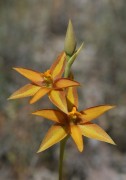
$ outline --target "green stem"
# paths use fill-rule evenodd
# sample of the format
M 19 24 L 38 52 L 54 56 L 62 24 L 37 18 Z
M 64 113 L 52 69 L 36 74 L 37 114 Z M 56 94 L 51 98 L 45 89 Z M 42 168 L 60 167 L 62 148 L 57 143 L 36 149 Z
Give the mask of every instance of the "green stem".
M 67 62 L 64 73 L 64 78 L 68 78 L 70 74 L 71 65 L 69 63 L 69 59 L 71 58 L 68 54 L 66 57 Z
M 71 66 L 67 65 L 64 72 L 64 78 L 68 78 L 70 74 L 70 70 Z
M 67 136 L 67 137 L 63 139 L 60 143 L 60 147 L 59 162 L 59 180 L 62 180 L 62 175 L 63 167 L 63 163 L 64 153 L 66 142 L 69 136 Z M 70 56 L 67 56 L 67 64 L 65 69 L 64 76 L 66 78 L 68 78 L 70 73 L 70 67 L 72 66 L 69 66 L 68 62 L 70 58 Z
M 68 138 L 68 137 L 64 138 L 60 143 L 60 149 L 59 162 L 59 180 L 62 180 L 62 176 L 63 164 L 64 153 L 66 142 Z
M 66 57 L 67 62 L 64 73 L 64 78 L 68 78 L 70 75 L 70 73 L 71 67 L 74 61 L 78 55 L 83 46 L 83 43 L 82 43 L 79 49 L 76 51 L 70 56 L 67 54 Z M 59 180 L 62 180 L 62 175 L 63 163 L 64 151 L 66 142 L 68 138 L 67 136 L 65 139 L 63 139 L 60 143 L 60 148 L 59 163 Z

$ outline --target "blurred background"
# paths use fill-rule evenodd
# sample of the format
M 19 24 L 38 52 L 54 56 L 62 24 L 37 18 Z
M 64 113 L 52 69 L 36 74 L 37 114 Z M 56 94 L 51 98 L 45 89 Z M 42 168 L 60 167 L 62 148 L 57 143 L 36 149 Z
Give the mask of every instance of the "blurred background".
M 117 107 L 95 121 L 105 129 L 117 144 L 117 146 L 113 146 L 106 143 L 101 142 L 84 138 L 85 148 L 84 152 L 79 153 L 72 139 L 68 140 L 66 147 L 64 163 L 64 180 L 97 180 L 98 178 L 101 180 L 126 180 L 126 58 L 126 4 L 125 0 L 71 0 L 67 1 L 63 0 L 23 0 L 19 1 L 15 0 L 0 0 L 0 180 L 57 180 L 58 165 L 59 143 L 43 153 L 35 154 L 42 140 L 51 123 L 43 118 L 32 116 L 31 113 L 37 109 L 47 108 L 51 107 L 47 97 L 33 105 L 28 104 L 29 98 L 19 100 L 7 101 L 10 94 L 28 82 L 25 78 L 12 70 L 12 67 L 25 67 L 40 71 L 46 70 L 64 48 L 64 40 L 69 17 L 72 20 L 78 44 L 78 47 L 83 41 L 85 45 L 73 66 L 73 70 L 75 73 L 75 79 L 82 84 L 82 88 L 79 88 L 80 110 L 92 106 L 103 104 L 115 104 Z

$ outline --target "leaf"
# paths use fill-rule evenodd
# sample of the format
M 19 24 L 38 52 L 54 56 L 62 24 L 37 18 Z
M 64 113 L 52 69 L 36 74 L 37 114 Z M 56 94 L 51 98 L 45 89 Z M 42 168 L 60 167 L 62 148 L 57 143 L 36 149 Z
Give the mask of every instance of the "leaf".
M 66 60 L 66 56 L 65 52 L 62 52 L 58 57 L 51 67 L 50 69 L 52 77 L 54 78 L 52 79 L 56 79 L 61 78 L 62 75 L 64 71 Z
M 82 152 L 83 148 L 83 142 L 82 135 L 81 131 L 77 125 L 71 125 L 70 128 L 70 133 L 75 143 L 76 144 L 79 151 Z
M 43 77 L 42 76 L 40 72 L 39 74 L 39 72 L 28 69 L 22 68 L 12 68 L 28 79 L 33 82 L 34 82 L 34 83 L 43 81 Z
M 112 144 L 116 145 L 115 144 L 114 142 L 111 138 L 102 128 L 95 124 L 91 123 L 85 123 L 87 124 L 79 125 L 79 126 L 83 135 L 89 138 L 90 138 L 106 142 Z
M 48 131 L 43 141 L 42 142 L 38 151 L 38 153 L 45 150 L 53 145 L 57 143 L 63 139 L 67 136 L 67 131 L 65 127 L 64 126 L 56 125 L 56 124 L 52 126 Z
M 68 62 L 69 66 L 71 66 L 75 60 L 76 58 L 79 54 L 83 46 L 83 43 L 82 43 L 78 50 L 77 50 L 69 60 Z
M 67 93 L 66 97 L 67 99 L 68 111 L 70 112 L 74 106 L 78 109 L 78 99 L 77 88 L 75 87 L 71 87 L 67 88 Z
M 84 119 L 84 122 L 88 122 L 94 119 L 95 119 L 100 116 L 107 111 L 115 107 L 116 106 L 106 105 L 100 105 L 102 106 L 97 106 L 89 108 L 85 110 L 81 111 L 82 115 L 81 118 Z
M 54 86 L 56 88 L 64 88 L 74 86 L 81 86 L 79 85 L 81 84 L 76 81 L 71 80 L 66 78 L 60 78 L 62 79 L 57 79 L 59 80 L 55 81 Z
M 39 100 L 41 98 L 45 95 L 50 91 L 52 90 L 49 88 L 42 87 L 40 90 L 39 88 L 39 90 L 33 97 L 30 101 L 30 104 L 32 104 Z
M 49 98 L 53 104 L 57 106 L 60 110 L 67 114 L 68 113 L 66 100 L 65 93 L 64 91 L 60 90 L 52 90 L 49 94 Z
M 26 85 L 19 89 L 11 95 L 8 99 L 13 99 L 22 98 L 30 96 L 33 96 L 40 88 L 40 87 L 35 85 L 29 84 Z
M 67 119 L 66 113 L 65 115 L 63 112 L 62 112 L 58 110 L 46 109 L 42 109 L 44 110 L 40 110 L 32 113 L 32 114 L 44 117 L 45 118 L 46 118 L 55 122 L 61 123 L 65 123 Z

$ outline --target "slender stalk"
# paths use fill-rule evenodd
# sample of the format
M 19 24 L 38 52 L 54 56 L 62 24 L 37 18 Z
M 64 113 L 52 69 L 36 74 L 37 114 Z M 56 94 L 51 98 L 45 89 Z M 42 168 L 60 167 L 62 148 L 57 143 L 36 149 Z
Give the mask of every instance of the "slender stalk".
M 64 73 L 64 78 L 68 78 L 70 74 L 71 64 L 70 66 L 69 61 L 71 57 L 72 56 L 67 55 L 66 58 L 67 62 Z
M 66 142 L 69 136 L 67 136 L 67 137 L 63 139 L 60 143 L 60 147 L 59 162 L 59 180 L 62 180 L 63 164 L 64 153 Z M 67 58 L 67 64 L 65 69 L 64 76 L 66 78 L 68 78 L 70 73 L 70 67 L 68 63 L 70 57 L 68 55 Z
M 70 74 L 70 70 L 71 66 L 67 65 L 64 72 L 64 78 L 68 78 Z
M 59 162 L 59 180 L 62 180 L 62 175 L 63 167 L 63 163 L 64 153 L 66 142 L 68 138 L 69 137 L 64 138 L 60 143 L 60 149 Z

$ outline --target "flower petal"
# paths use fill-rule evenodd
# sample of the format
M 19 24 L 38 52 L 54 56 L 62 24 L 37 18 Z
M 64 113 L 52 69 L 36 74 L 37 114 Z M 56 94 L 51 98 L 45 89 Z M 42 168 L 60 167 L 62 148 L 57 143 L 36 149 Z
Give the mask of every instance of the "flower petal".
M 11 95 L 8 99 L 13 99 L 22 98 L 30 96 L 33 96 L 40 88 L 40 87 L 35 85 L 29 84 L 26 85 L 19 89 Z
M 60 90 L 61 91 L 57 90 L 52 90 L 49 94 L 49 98 L 53 104 L 57 106 L 60 110 L 67 114 L 68 113 L 66 100 L 65 93 L 64 91 Z
M 65 123 L 67 119 L 66 113 L 65 115 L 63 112 L 62 112 L 58 110 L 46 109 L 42 109 L 44 110 L 40 110 L 32 113 L 32 114 L 44 117 L 45 118 L 46 118 L 55 122 L 61 123 Z
M 58 79 L 58 80 L 54 82 L 54 87 L 59 88 L 64 88 L 74 86 L 79 86 L 80 84 L 76 81 L 71 80 L 66 78 L 60 78 L 62 79 Z
M 42 142 L 38 151 L 38 153 L 45 150 L 53 145 L 57 143 L 66 137 L 68 133 L 67 132 L 66 128 L 64 126 L 60 126 L 55 124 L 55 125 L 52 126 L 48 131 L 45 137 Z
M 115 107 L 116 106 L 106 105 L 100 105 L 102 106 L 97 106 L 89 108 L 85 110 L 81 111 L 82 115 L 81 118 L 84 119 L 84 122 L 87 122 L 92 120 L 98 117 L 107 111 Z
M 56 79 L 61 77 L 63 73 L 65 66 L 66 59 L 66 55 L 65 52 L 62 52 L 58 57 L 51 67 L 50 69 L 53 79 Z
M 32 104 L 39 100 L 41 98 L 48 93 L 48 92 L 52 89 L 43 87 L 40 89 L 39 90 L 33 97 L 30 101 L 30 104 Z
M 42 75 L 41 74 L 41 73 L 28 69 L 22 68 L 12 68 L 15 70 L 25 77 L 31 81 L 35 83 L 37 82 L 41 82 L 43 79 Z
M 78 110 L 78 99 L 77 88 L 75 87 L 70 87 L 68 88 L 67 89 L 67 97 L 66 95 L 67 101 L 68 109 L 69 113 L 72 109 L 74 105 Z
M 83 135 L 89 138 L 90 138 L 106 142 L 112 144 L 116 145 L 115 144 L 114 142 L 110 137 L 102 128 L 95 124 L 91 123 L 85 123 L 87 124 L 79 125 L 79 126 Z
M 80 128 L 76 125 L 71 125 L 70 128 L 70 133 L 73 139 L 76 144 L 79 151 L 82 152 L 83 148 L 83 143 L 82 134 Z

